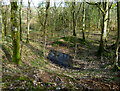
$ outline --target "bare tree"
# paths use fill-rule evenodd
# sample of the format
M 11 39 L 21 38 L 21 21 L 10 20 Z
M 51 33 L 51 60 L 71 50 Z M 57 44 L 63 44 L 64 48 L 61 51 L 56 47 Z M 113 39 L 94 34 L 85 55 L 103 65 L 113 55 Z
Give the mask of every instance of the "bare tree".
M 46 42 L 46 28 L 48 15 L 48 10 L 50 6 L 50 2 L 48 0 L 47 4 L 46 9 L 45 19 L 43 27 L 44 40 L 44 45 L 43 56 L 43 60 L 45 60 L 45 54 Z
M 107 30 L 108 16 L 108 10 L 112 8 L 116 5 L 116 3 L 112 5 L 112 3 L 109 7 L 109 0 L 105 0 L 102 2 L 92 3 L 86 2 L 91 5 L 96 5 L 98 7 L 102 14 L 102 21 L 101 30 L 102 28 L 101 32 L 101 36 L 99 48 L 98 53 L 99 55 L 103 55 L 104 53 L 105 47 L 105 43 L 107 35 Z

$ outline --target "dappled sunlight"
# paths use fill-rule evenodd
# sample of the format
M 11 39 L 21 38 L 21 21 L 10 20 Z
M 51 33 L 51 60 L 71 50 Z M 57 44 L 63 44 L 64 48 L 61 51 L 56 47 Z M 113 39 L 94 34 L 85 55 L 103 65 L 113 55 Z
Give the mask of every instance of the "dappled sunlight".
M 118 15 L 119 11 L 117 11 L 118 7 L 116 2 L 113 3 L 109 2 L 104 3 L 98 2 L 93 3 L 89 2 L 70 2 L 58 3 L 54 2 L 54 5 L 51 6 L 51 2 L 39 2 L 38 7 L 34 6 L 33 1 L 27 0 L 27 5 L 25 6 L 23 2 L 18 3 L 16 2 L 10 2 L 10 5 L 6 5 L 0 3 L 2 12 L 0 10 L 0 16 L 2 27 L 2 35 L 1 37 L 2 41 L 0 49 L 2 60 L 2 87 L 3 91 L 10 90 L 21 91 L 25 90 L 26 91 L 72 91 L 76 90 L 81 91 L 119 91 L 120 87 L 119 88 L 120 82 L 120 74 L 119 67 L 120 63 L 119 33 L 119 29 L 118 25 L 119 19 Z

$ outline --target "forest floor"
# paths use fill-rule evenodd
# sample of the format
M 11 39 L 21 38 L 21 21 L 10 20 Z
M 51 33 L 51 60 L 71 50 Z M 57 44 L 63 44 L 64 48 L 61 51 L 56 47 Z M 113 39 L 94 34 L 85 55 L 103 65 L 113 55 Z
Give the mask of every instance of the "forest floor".
M 42 55 L 43 57 L 43 40 L 41 36 L 41 33 L 37 32 L 31 32 L 30 35 L 30 43 L 25 43 L 25 39 L 21 44 L 22 46 L 21 51 L 22 51 L 21 55 L 22 65 L 17 65 L 11 62 L 12 48 L 11 44 L 11 40 L 8 36 L 8 42 L 3 41 L 2 49 L 0 49 L 0 50 L 2 54 L 2 74 L 3 72 L 2 79 L 2 85 L 3 91 L 6 90 L 23 90 L 25 89 L 29 91 L 30 89 L 34 91 L 38 91 L 38 89 L 44 90 L 47 91 L 62 90 L 69 91 L 74 90 L 83 91 L 90 90 L 97 91 L 95 90 L 104 91 L 114 91 L 112 90 L 118 91 L 119 89 L 119 78 L 118 71 L 112 71 L 114 51 L 111 49 L 107 49 L 107 51 L 103 57 L 101 57 L 97 56 L 97 51 L 99 47 L 100 33 L 100 31 L 93 31 L 95 32 L 90 32 L 88 37 L 87 35 L 87 37 L 86 41 L 82 41 L 81 36 L 80 34 L 79 37 L 75 38 L 71 36 L 56 37 L 56 36 L 52 38 L 47 38 L 46 45 L 47 43 L 46 50 L 46 58 L 43 62 Z M 73 66 L 77 68 L 79 69 L 73 69 L 62 67 L 52 62 L 48 59 L 47 58 L 48 53 L 49 55 L 49 50 L 55 50 L 63 53 L 68 54 L 74 58 L 73 61 L 74 65 Z M 113 30 L 109 35 L 107 44 L 108 46 L 112 45 L 115 41 L 115 34 Z M 74 45 L 75 41 L 76 41 L 77 46 Z

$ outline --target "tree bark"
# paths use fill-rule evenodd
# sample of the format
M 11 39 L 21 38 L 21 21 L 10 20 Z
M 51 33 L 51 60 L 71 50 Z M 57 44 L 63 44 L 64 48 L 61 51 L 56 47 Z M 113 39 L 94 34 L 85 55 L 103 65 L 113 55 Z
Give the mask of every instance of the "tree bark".
M 7 16 L 6 18 L 7 12 L 7 6 L 5 4 L 5 10 L 3 15 L 4 19 L 3 22 L 4 20 L 3 24 L 4 22 L 4 34 L 6 37 L 7 33 Z
M 20 50 L 20 32 L 18 28 L 18 22 L 17 24 L 18 20 L 18 7 L 17 2 L 11 2 L 11 31 L 12 39 L 13 49 L 12 62 L 15 62 L 17 64 L 21 64 Z
M 118 52 L 120 40 L 120 2 L 117 2 L 117 20 L 118 24 L 117 22 L 118 26 L 117 37 L 116 43 L 115 54 L 115 59 L 114 64 L 116 69 L 120 69 L 119 65 L 118 64 L 118 54 L 119 56 Z
M 19 16 L 20 28 L 20 39 L 22 42 L 22 0 L 20 2 L 20 3 Z
M 108 18 L 108 2 L 109 1 L 105 2 L 105 10 L 103 11 L 106 11 L 105 15 L 103 15 L 104 17 L 104 29 L 103 32 L 104 30 L 103 37 L 105 41 L 107 38 L 107 30 Z
M 56 3 L 54 1 L 54 15 L 53 13 L 54 21 L 54 28 L 52 32 L 52 37 L 54 37 L 54 33 L 56 29 Z
M 107 2 L 103 2 L 103 8 L 105 12 L 104 14 L 103 12 L 103 17 L 101 29 L 102 29 L 101 34 L 101 38 L 98 52 L 100 56 L 101 55 L 102 56 L 104 52 L 105 48 L 105 43 L 107 35 L 107 30 L 108 16 L 108 0 Z
M 99 30 L 100 26 L 99 28 L 100 24 L 100 18 L 101 20 L 100 15 L 100 10 L 98 8 L 98 16 L 97 27 Z
M 75 2 L 73 2 L 72 5 L 72 12 L 73 24 L 73 36 L 76 36 L 76 28 L 75 30 L 76 25 L 75 14 Z
M 85 0 L 83 3 L 83 12 L 82 23 L 83 23 L 82 27 L 83 39 L 85 42 Z
M 27 38 L 26 43 L 29 43 L 29 37 L 30 25 L 30 1 L 28 0 L 28 4 L 27 13 Z
M 48 15 L 48 10 L 50 6 L 50 2 L 48 0 L 47 4 L 46 9 L 45 21 L 44 22 L 43 29 L 44 39 L 44 43 L 43 56 L 43 60 L 45 60 L 45 53 L 46 49 L 45 51 L 46 45 L 46 28 Z
M 2 22 L 2 41 L 4 41 L 4 35 L 5 37 L 4 32 L 4 22 L 3 24 L 4 20 L 3 14 L 4 16 L 3 11 L 3 10 L 1 10 L 2 16 L 2 20 L 1 18 Z M 2 9 L 3 9 L 3 5 L 2 4 Z
M 6 5 L 2 5 L 2 10 L 3 8 L 2 13 L 2 40 L 4 40 L 4 38 L 7 34 L 7 16 L 6 18 L 7 10 L 7 6 Z

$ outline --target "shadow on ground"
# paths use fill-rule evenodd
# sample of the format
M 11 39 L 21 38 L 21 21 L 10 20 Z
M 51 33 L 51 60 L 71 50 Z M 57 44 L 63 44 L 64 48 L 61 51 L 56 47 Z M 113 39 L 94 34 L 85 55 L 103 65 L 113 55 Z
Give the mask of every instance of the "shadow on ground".
M 11 62 L 11 58 L 12 60 L 11 55 L 8 49 L 5 45 L 2 45 L 2 49 L 5 54 L 6 57 L 9 62 Z
M 30 50 L 31 48 L 31 50 L 35 55 L 39 55 L 41 58 L 43 55 L 43 51 L 36 48 L 29 43 L 24 43 L 24 45 L 26 45 Z

